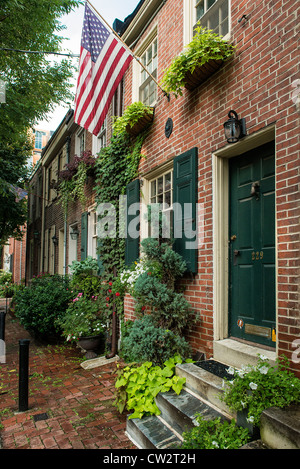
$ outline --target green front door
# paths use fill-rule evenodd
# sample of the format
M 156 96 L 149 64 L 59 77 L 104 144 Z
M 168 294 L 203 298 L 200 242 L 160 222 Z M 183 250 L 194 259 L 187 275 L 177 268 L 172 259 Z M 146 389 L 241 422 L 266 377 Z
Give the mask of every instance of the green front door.
M 230 172 L 229 243 L 230 248 L 229 253 L 230 290 L 229 307 L 229 336 L 275 347 L 276 328 L 275 301 L 275 167 L 274 144 L 273 142 L 231 159 L 229 163 Z

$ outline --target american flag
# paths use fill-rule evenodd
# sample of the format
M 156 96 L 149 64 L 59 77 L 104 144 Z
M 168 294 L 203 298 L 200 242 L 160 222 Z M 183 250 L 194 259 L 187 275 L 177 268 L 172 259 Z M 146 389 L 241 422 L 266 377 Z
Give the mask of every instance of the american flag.
M 75 101 L 75 111 L 74 118 L 75 122 L 92 133 L 98 135 L 107 113 L 113 96 L 133 57 L 131 53 L 116 36 L 113 32 L 109 30 L 100 17 L 99 17 L 86 2 L 82 34 L 79 67 L 79 73 Z

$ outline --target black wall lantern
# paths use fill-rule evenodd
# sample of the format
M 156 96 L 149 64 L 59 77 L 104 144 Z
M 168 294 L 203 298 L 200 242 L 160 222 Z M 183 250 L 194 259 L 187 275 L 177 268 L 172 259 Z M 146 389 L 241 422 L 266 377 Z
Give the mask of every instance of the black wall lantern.
M 234 110 L 230 110 L 228 114 L 229 120 L 228 120 L 224 123 L 225 139 L 226 137 L 228 143 L 235 143 L 240 139 L 246 135 L 246 122 L 244 118 L 243 118 L 239 120 L 237 114 Z
M 53 243 L 56 247 L 58 244 L 58 239 L 55 234 L 52 238 Z
M 78 236 L 79 236 L 79 232 L 77 227 L 74 227 L 70 233 L 71 239 L 73 240 L 77 240 Z

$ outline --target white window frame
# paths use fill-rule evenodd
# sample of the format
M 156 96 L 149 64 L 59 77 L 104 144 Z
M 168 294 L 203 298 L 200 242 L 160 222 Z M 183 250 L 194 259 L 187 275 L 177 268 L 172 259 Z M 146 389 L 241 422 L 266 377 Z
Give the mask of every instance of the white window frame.
M 105 120 L 102 126 L 98 135 L 97 136 L 93 135 L 92 142 L 92 151 L 93 155 L 98 155 L 102 148 L 106 147 L 107 139 L 107 118 L 105 118 Z
M 141 76 L 143 68 L 136 60 L 133 62 L 132 95 L 132 102 L 141 101 L 140 94 L 140 89 L 142 85 L 141 80 Z M 135 52 L 135 56 L 139 58 L 140 62 L 142 57 L 149 47 L 157 38 L 157 27 L 156 25 L 149 34 L 145 40 L 140 48 Z M 153 106 L 157 103 L 157 86 L 155 83 L 156 89 L 156 100 L 150 105 Z M 158 74 L 158 64 L 159 58 L 157 52 L 157 76 Z M 149 76 L 149 82 L 152 80 Z M 157 48 L 158 50 L 158 43 Z
M 151 202 L 151 185 L 152 181 L 157 180 L 159 177 L 164 176 L 168 173 L 172 172 L 171 197 L 171 204 L 162 211 L 168 216 L 169 216 L 168 212 L 172 212 L 173 208 L 173 159 L 155 170 L 143 176 L 142 183 L 142 195 L 141 214 L 140 218 L 141 222 L 141 229 L 140 231 L 142 240 L 150 236 L 150 227 L 148 221 L 148 206 Z
M 199 0 L 183 0 L 184 16 L 183 41 L 185 47 L 192 40 L 194 27 L 196 23 L 196 4 L 199 3 Z M 217 0 L 215 4 L 210 8 L 206 11 L 202 18 L 204 19 L 220 6 L 221 2 L 226 1 L 228 2 L 228 34 L 224 35 L 224 39 L 226 40 L 230 39 L 231 29 L 231 0 Z
M 77 132 L 75 142 L 75 154 L 80 157 L 85 150 L 86 146 L 86 133 L 85 129 L 81 129 Z
M 95 259 L 97 259 L 97 217 L 96 208 L 97 207 L 93 206 L 88 209 L 89 214 L 88 219 L 88 227 L 87 248 L 87 256 L 91 256 Z

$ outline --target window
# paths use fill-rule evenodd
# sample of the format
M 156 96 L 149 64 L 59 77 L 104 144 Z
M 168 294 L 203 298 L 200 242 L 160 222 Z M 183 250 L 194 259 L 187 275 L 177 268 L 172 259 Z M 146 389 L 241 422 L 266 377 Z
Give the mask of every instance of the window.
M 229 32 L 229 0 L 196 0 L 195 10 L 196 8 L 196 22 L 202 26 L 212 30 L 216 33 L 222 36 L 226 36 Z
M 35 148 L 38 149 L 42 149 L 42 143 L 43 135 L 46 135 L 45 132 L 37 131 L 35 133 Z
M 92 145 L 92 149 L 93 155 L 97 155 L 100 151 L 102 148 L 106 147 L 107 124 L 107 118 L 105 118 L 105 120 L 98 135 L 97 136 L 93 135 Z
M 216 33 L 228 39 L 230 31 L 230 0 L 183 0 L 184 14 L 184 32 L 183 37 L 184 45 L 187 45 L 192 39 L 194 30 L 197 23 L 202 26 L 212 30 Z
M 152 106 L 155 104 L 157 97 L 157 86 L 156 84 L 143 67 L 141 67 L 140 72 L 140 76 L 139 99 L 146 105 Z M 152 43 L 148 46 L 142 55 L 141 54 L 140 60 L 143 65 L 154 78 L 157 79 L 157 38 L 155 38 Z
M 149 199 L 150 205 L 157 204 L 157 208 L 162 212 L 163 216 L 163 221 L 166 232 L 165 237 L 171 237 L 171 232 L 170 228 L 172 224 L 172 214 L 173 192 L 173 170 L 170 170 L 149 181 L 150 189 Z M 157 231 L 157 227 L 155 227 L 155 220 L 151 220 L 154 224 L 154 226 L 150 225 L 148 229 L 148 235 L 151 236 L 151 229 L 153 232 L 153 229 Z
M 75 154 L 80 157 L 85 150 L 85 131 L 86 130 L 82 129 L 77 133 L 76 137 L 75 148 Z
M 199 207 L 197 203 L 197 168 L 198 152 L 197 148 L 193 148 L 177 156 L 163 167 L 158 168 L 153 173 L 146 176 L 143 181 L 143 199 L 140 201 L 140 191 L 139 178 L 133 181 L 126 187 L 127 215 L 127 226 L 125 256 L 125 265 L 130 266 L 139 256 L 139 250 L 140 240 L 150 236 L 157 239 L 159 233 L 158 228 L 157 208 L 161 210 L 163 217 L 162 232 L 160 232 L 164 238 L 174 238 L 174 250 L 182 256 L 186 262 L 187 268 L 190 272 L 197 273 L 197 257 L 199 237 Z M 137 228 L 130 230 L 130 225 Z M 142 225 L 138 229 L 138 221 Z M 163 204 L 158 207 L 153 204 Z M 149 205 L 151 214 L 149 218 Z M 139 211 L 136 207 L 140 207 Z

